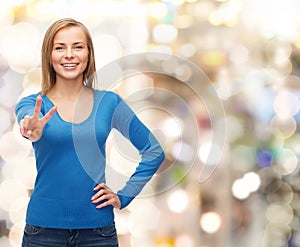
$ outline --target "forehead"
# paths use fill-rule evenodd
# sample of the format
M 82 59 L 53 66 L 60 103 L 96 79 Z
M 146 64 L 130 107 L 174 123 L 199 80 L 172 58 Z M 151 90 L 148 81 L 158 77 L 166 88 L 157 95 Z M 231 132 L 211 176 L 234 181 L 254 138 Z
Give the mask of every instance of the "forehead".
M 78 42 L 82 42 L 86 43 L 86 36 L 83 30 L 79 27 L 75 26 L 70 26 L 72 27 L 67 27 L 63 28 L 56 33 L 53 40 L 53 43 L 69 43 Z

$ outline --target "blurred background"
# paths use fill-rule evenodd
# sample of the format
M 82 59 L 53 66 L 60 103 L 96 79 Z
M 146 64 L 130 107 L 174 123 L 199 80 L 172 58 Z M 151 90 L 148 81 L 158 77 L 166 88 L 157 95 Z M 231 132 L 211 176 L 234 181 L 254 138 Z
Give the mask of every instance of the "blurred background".
M 300 137 L 298 129 L 300 118 L 299 110 L 300 82 L 300 2 L 296 0 L 186 0 L 162 1 L 32 0 L 6 0 L 1 2 L 0 15 L 0 222 L 0 247 L 19 247 L 24 225 L 26 207 L 34 184 L 35 166 L 31 145 L 28 141 L 20 137 L 13 110 L 20 97 L 40 91 L 40 48 L 45 31 L 54 20 L 64 17 L 72 17 L 84 23 L 92 33 L 95 47 L 97 69 L 121 56 L 148 51 L 172 54 L 187 60 L 200 68 L 208 77 L 214 94 L 221 100 L 224 114 L 219 117 L 226 121 L 226 129 L 219 129 L 226 138 L 226 144 L 219 146 L 222 155 L 214 172 L 204 181 L 199 181 L 203 167 L 210 165 L 207 156 L 212 143 L 210 117 L 215 111 L 208 112 L 205 104 L 187 83 L 192 76 L 188 66 L 180 66 L 171 60 L 163 63 L 164 74 L 144 73 L 126 78 L 113 89 L 139 109 L 138 114 L 157 135 L 166 150 L 166 160 L 162 167 L 162 176 L 157 176 L 127 209 L 116 211 L 116 221 L 121 247 L 233 247 L 237 246 L 252 247 L 300 247 L 300 182 L 299 169 Z M 108 142 L 108 160 L 111 167 L 123 174 L 130 174 L 136 163 L 119 154 L 113 140 Z M 173 78 L 173 74 L 180 75 L 183 81 Z M 108 177 L 114 187 L 113 180 Z

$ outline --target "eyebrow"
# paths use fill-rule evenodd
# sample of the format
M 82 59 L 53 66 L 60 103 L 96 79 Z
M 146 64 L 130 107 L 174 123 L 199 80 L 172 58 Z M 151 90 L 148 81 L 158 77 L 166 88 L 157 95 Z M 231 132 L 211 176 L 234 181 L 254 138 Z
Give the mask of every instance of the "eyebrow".
M 87 45 L 86 44 L 84 41 L 78 41 L 73 43 L 72 44 L 72 45 L 83 44 Z M 61 42 L 57 42 L 53 43 L 53 45 L 65 45 L 65 43 Z

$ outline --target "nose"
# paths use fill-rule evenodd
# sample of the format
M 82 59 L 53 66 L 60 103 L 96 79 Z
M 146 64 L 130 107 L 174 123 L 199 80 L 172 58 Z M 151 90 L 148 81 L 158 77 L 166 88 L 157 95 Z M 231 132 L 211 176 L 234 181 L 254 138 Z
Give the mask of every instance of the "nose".
M 66 50 L 65 55 L 66 58 L 73 58 L 74 56 L 73 49 L 70 47 L 69 46 Z

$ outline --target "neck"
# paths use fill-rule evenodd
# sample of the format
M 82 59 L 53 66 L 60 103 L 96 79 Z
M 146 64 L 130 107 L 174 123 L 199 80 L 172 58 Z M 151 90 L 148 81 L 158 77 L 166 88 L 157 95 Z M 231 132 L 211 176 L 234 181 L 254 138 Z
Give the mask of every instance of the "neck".
M 83 85 L 82 81 L 63 81 L 57 80 L 54 86 L 49 92 L 47 95 L 51 98 L 69 98 L 71 99 L 78 96 L 78 95 L 82 89 Z

